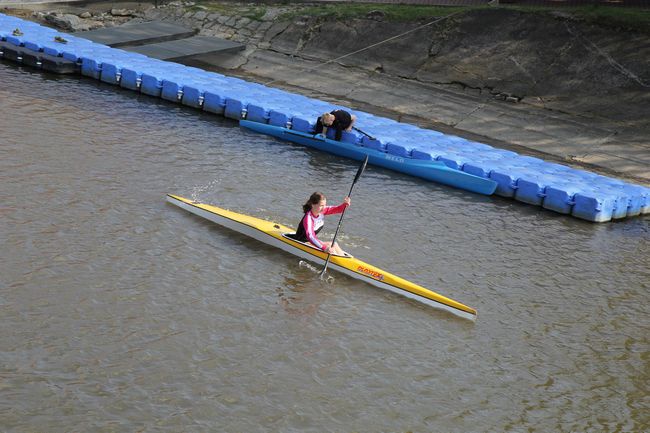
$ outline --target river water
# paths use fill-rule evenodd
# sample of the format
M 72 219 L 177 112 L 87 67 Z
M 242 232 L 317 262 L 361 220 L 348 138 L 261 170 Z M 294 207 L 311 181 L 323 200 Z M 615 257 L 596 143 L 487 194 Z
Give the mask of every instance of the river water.
M 649 431 L 650 427 L 650 241 L 650 217 L 593 225 L 505 199 L 479 196 L 370 166 L 357 185 L 339 237 L 344 248 L 362 259 L 476 308 L 479 314 L 476 324 L 334 273 L 332 283 L 324 283 L 297 258 L 217 226 L 164 202 L 168 191 L 293 226 L 300 219 L 300 207 L 312 191 L 321 190 L 337 204 L 348 191 L 358 163 L 241 130 L 235 122 L 78 77 L 56 77 L 0 63 L 0 385 L 0 432 L 206 432 L 429 432 Z M 338 217 L 330 217 L 325 231 L 332 235 Z

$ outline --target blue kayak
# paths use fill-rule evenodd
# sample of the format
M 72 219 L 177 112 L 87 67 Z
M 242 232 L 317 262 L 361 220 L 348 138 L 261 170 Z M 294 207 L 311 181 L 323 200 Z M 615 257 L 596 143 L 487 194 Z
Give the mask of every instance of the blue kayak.
M 378 166 L 472 192 L 487 195 L 493 194 L 497 186 L 495 181 L 450 168 L 440 161 L 423 160 L 397 156 L 388 153 L 347 142 L 337 141 L 320 136 L 262 123 L 244 120 L 240 120 L 240 126 L 251 130 L 341 156 L 357 160 L 363 160 L 367 154 L 369 163 Z

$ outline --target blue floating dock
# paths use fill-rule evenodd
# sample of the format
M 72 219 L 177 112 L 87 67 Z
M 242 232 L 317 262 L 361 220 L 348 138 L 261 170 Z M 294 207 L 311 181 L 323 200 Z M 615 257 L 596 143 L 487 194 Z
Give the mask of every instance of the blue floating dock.
M 0 14 L 0 39 L 12 54 L 4 57 L 13 61 L 24 61 L 25 56 L 14 55 L 18 48 L 28 55 L 45 55 L 74 63 L 82 75 L 146 94 L 237 120 L 245 120 L 286 128 L 308 134 L 312 133 L 318 115 L 338 107 L 326 102 L 216 73 L 148 57 L 141 54 L 108 47 L 77 36 L 63 33 L 31 22 Z M 650 188 L 504 150 L 481 143 L 402 123 L 355 110 L 359 126 L 374 139 L 352 132 L 343 134 L 342 141 L 398 157 L 442 162 L 450 168 L 496 182 L 497 195 L 594 222 L 601 222 L 650 213 Z M 65 39 L 67 43 L 55 42 L 57 36 Z M 31 59 L 28 65 L 42 67 Z

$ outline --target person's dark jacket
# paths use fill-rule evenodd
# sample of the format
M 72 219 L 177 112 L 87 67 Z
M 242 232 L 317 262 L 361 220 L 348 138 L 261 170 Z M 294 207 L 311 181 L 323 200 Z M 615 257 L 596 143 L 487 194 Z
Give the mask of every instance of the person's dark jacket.
M 352 124 L 352 119 L 350 113 L 344 110 L 339 109 L 337 110 L 333 110 L 330 114 L 334 115 L 335 119 L 331 126 L 328 126 L 328 128 L 335 128 L 335 140 L 340 141 L 342 137 L 342 132 L 348 128 Z M 317 119 L 315 130 L 314 133 L 319 134 L 323 132 L 322 116 Z

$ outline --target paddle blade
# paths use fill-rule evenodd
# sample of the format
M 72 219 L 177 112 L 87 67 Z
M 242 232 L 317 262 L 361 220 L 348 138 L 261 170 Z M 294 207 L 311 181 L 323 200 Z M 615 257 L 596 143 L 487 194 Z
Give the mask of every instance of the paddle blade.
M 357 172 L 353 183 L 356 183 L 364 171 L 366 167 L 368 160 L 368 156 L 367 154 L 363 162 L 359 168 Z

